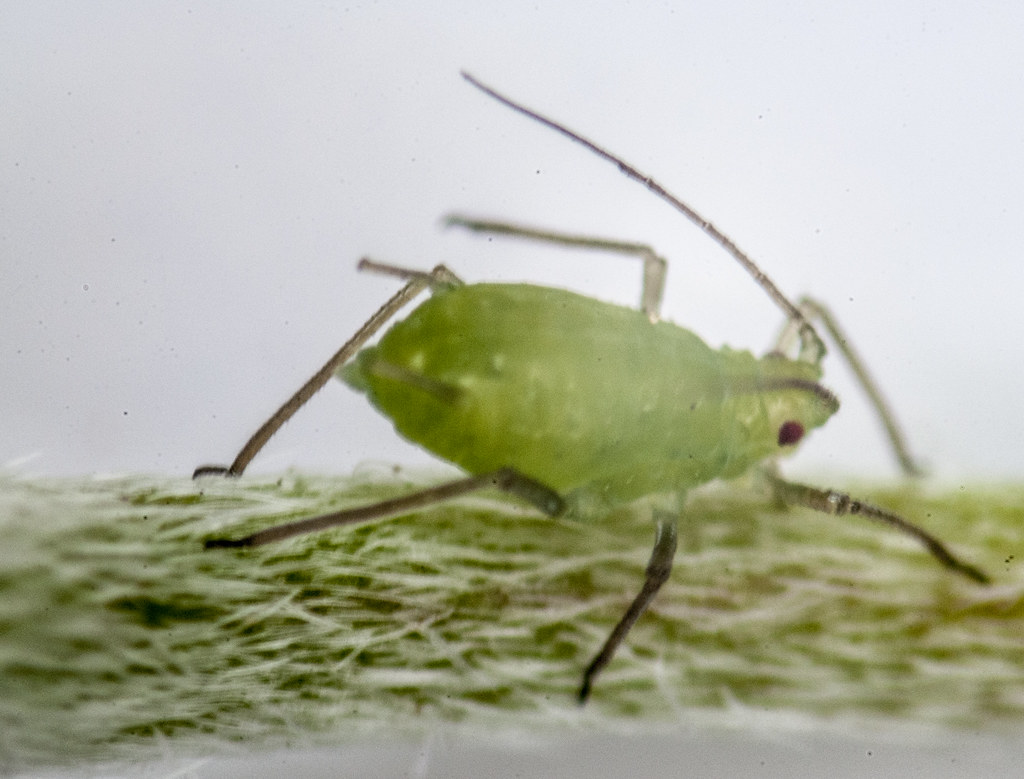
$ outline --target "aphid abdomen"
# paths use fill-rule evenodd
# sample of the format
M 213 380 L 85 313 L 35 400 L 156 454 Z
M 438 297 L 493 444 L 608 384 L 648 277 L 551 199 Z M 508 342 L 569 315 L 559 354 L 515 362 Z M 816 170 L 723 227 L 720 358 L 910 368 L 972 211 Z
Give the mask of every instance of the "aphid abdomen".
M 560 290 L 528 285 L 475 284 L 438 292 L 385 334 L 377 347 L 363 351 L 344 378 L 363 391 L 404 437 L 475 474 L 509 465 L 559 491 L 591 489 L 612 503 L 666 490 L 680 491 L 715 477 L 729 454 L 723 451 L 723 385 L 721 356 L 688 331 L 665 322 L 652 324 L 643 313 Z M 406 371 L 458 390 L 447 398 L 401 376 Z M 381 361 L 399 370 L 379 370 Z

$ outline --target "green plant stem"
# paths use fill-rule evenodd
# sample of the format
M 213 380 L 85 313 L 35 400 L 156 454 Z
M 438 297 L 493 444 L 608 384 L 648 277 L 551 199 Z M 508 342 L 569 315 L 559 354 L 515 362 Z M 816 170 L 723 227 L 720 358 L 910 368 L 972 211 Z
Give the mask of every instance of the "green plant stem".
M 474 497 L 410 515 L 247 550 L 203 549 L 203 541 L 402 494 L 427 482 L 380 472 L 350 480 L 299 475 L 236 480 L 147 478 L 45 480 L 0 476 L 0 771 L 50 763 L 135 758 L 177 745 L 187 753 L 216 751 L 229 742 L 272 745 L 411 730 L 442 721 L 543 729 L 578 720 L 689 720 L 736 705 L 821 718 L 856 717 L 965 728 L 1024 723 L 1024 488 L 982 488 L 929 493 L 903 487 L 865 496 L 927 527 L 994 578 L 992 587 L 975 585 L 942 569 L 912 541 L 867 523 L 772 507 L 763 497 L 727 485 L 694 495 L 682 521 L 674 575 L 599 681 L 584 713 L 574 703 L 581 672 L 639 587 L 654 528 L 627 509 L 594 523 L 549 519 L 498 495 Z

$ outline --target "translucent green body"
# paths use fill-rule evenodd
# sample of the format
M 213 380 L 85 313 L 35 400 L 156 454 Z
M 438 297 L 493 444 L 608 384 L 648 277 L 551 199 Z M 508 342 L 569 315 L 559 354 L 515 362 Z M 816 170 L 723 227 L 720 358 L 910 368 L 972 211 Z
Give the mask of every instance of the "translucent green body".
M 345 381 L 364 392 L 404 437 L 473 474 L 510 466 L 573 499 L 615 504 L 658 493 L 681 493 L 717 477 L 732 477 L 791 446 L 779 444 L 783 423 L 799 422 L 802 432 L 822 425 L 838 407 L 833 397 L 817 385 L 819 366 L 772 355 L 758 359 L 746 351 L 713 350 L 691 332 L 667 322 L 651 323 L 642 312 L 556 289 L 529 285 L 474 284 L 441 289 L 384 335 L 377 346 L 364 349 L 343 373 Z

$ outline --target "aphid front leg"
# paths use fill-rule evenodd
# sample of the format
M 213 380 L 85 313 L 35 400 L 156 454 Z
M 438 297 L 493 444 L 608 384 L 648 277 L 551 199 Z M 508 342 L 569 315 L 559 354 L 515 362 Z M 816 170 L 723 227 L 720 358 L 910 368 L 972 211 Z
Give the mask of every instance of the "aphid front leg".
M 945 567 L 980 584 L 990 584 L 990 578 L 978 568 L 959 559 L 940 541 L 922 528 L 896 514 L 853 498 L 848 494 L 813 487 L 783 480 L 768 467 L 760 471 L 767 478 L 776 496 L 786 504 L 803 506 L 817 511 L 835 516 L 856 515 L 887 525 L 918 540 L 936 560 Z
M 529 239 L 571 247 L 597 250 L 635 256 L 643 261 L 643 269 L 640 308 L 653 323 L 660 318 L 660 310 L 663 297 L 667 264 L 666 260 L 655 253 L 651 247 L 643 244 L 564 233 L 498 221 L 476 219 L 457 215 L 450 215 L 444 219 L 445 225 L 465 228 L 473 232 L 494 234 Z
M 859 354 L 831 311 L 822 303 L 808 297 L 802 297 L 798 302 L 798 306 L 808 321 L 816 321 L 820 323 L 848 365 L 884 428 L 888 441 L 902 471 L 908 476 L 923 476 L 923 470 L 909 453 L 905 437 L 892 410 Z M 783 352 L 788 351 L 797 335 L 798 322 L 789 321 L 783 328 L 776 342 L 776 349 Z
M 457 276 L 443 265 L 438 265 L 431 272 L 408 271 L 362 259 L 358 268 L 400 276 L 407 279 L 407 283 L 394 295 L 290 398 L 253 434 L 236 456 L 230 466 L 214 465 L 201 465 L 194 470 L 193 478 L 210 475 L 240 476 L 250 462 L 282 425 L 290 419 L 309 399 L 327 383 L 341 366 L 350 360 L 369 339 L 375 334 L 403 307 L 424 290 L 438 286 L 451 286 L 461 284 Z
M 411 282 L 420 282 L 432 291 L 442 288 L 462 285 L 464 282 L 444 265 L 438 265 L 430 271 L 407 268 L 390 264 L 378 262 L 364 257 L 357 263 L 357 271 L 370 271 L 377 274 L 391 276 Z
M 639 617 L 644 613 L 662 586 L 670 576 L 677 544 L 677 522 L 675 516 L 659 513 L 657 517 L 656 537 L 651 556 L 646 569 L 644 582 L 642 588 L 605 642 L 601 649 L 584 671 L 582 683 L 578 696 L 579 704 L 585 704 L 590 694 L 595 678 L 610 661 Z
M 205 541 L 205 548 L 244 547 L 258 546 L 335 527 L 360 523 L 420 510 L 482 489 L 495 488 L 516 496 L 530 503 L 549 516 L 557 516 L 564 511 L 565 505 L 561 495 L 545 485 L 524 475 L 512 468 L 503 468 L 492 472 L 449 482 L 404 496 L 370 505 L 343 510 L 265 529 L 238 539 L 216 538 Z

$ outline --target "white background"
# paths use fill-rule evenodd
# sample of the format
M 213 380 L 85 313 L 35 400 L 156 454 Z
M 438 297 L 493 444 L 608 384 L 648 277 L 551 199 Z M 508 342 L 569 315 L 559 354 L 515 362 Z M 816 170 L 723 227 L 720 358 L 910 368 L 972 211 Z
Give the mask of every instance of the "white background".
M 1023 264 L 1024 9 L 1017 3 L 582 3 L 86 3 L 63 3 L 5 3 L 0 26 L 0 460 L 26 473 L 154 472 L 187 474 L 199 462 L 229 460 L 251 431 L 389 295 L 396 283 L 353 271 L 362 254 L 423 269 L 443 260 L 470 280 L 517 279 L 563 285 L 633 304 L 639 277 L 631 261 L 490 242 L 438 229 L 438 218 L 452 209 L 649 242 L 672 260 L 666 315 L 717 344 L 763 350 L 772 340 L 780 316 L 754 284 L 708 239 L 609 165 L 488 100 L 458 78 L 460 67 L 584 132 L 663 180 L 749 251 L 791 296 L 810 291 L 830 302 L 872 364 L 918 450 L 938 474 L 953 478 L 1014 478 L 1024 464 L 1021 359 Z M 343 473 L 364 459 L 424 462 L 427 457 L 403 445 L 360 397 L 334 382 L 274 440 L 253 469 L 276 472 L 291 466 Z M 853 476 L 891 473 L 891 460 L 845 374 L 830 361 L 826 380 L 846 400 L 842 413 L 808 443 L 798 468 Z

